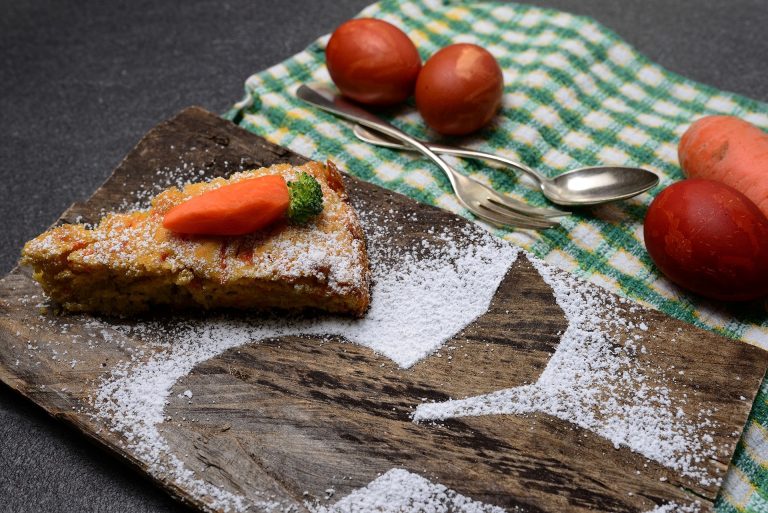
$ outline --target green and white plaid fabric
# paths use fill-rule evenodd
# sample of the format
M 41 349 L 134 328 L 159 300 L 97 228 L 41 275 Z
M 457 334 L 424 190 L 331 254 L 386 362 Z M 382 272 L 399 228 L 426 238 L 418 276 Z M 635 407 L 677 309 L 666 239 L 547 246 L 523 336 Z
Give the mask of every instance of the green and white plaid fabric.
M 413 39 L 424 60 L 447 43 L 470 42 L 483 46 L 497 58 L 504 72 L 505 90 L 502 110 L 493 124 L 476 135 L 450 141 L 518 159 L 550 176 L 581 166 L 601 164 L 634 165 L 651 169 L 663 176 L 660 185 L 648 194 L 572 216 L 559 227 L 539 232 L 492 230 L 501 237 L 523 247 L 549 262 L 588 280 L 698 326 L 768 348 L 768 316 L 762 305 L 730 307 L 714 304 L 686 294 L 661 276 L 644 250 L 641 222 L 653 195 L 683 176 L 677 162 L 677 140 L 692 121 L 706 114 L 734 114 L 768 130 L 768 105 L 685 79 L 654 64 L 613 33 L 590 18 L 516 4 L 483 3 L 469 4 L 431 0 L 400 2 L 386 0 L 366 8 L 359 16 L 382 18 L 400 27 Z M 445 177 L 433 166 L 417 156 L 358 143 L 349 124 L 310 107 L 292 96 L 298 84 L 308 82 L 331 83 L 324 61 L 325 36 L 285 62 L 250 77 L 246 83 L 246 98 L 225 115 L 245 128 L 313 159 L 331 158 L 350 174 L 420 200 L 472 218 L 457 202 Z M 721 511 L 768 511 L 768 381 L 759 394 L 716 507 Z M 446 159 L 481 181 L 537 206 L 546 204 L 541 195 L 515 176 L 474 161 Z M 426 128 L 411 104 L 384 117 L 416 137 L 440 139 Z

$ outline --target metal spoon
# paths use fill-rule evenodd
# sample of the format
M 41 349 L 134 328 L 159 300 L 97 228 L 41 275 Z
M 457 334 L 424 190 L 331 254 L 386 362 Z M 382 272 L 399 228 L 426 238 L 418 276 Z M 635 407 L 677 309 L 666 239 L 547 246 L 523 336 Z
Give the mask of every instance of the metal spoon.
M 641 168 L 614 166 L 597 166 L 580 168 L 566 172 L 552 179 L 529 167 L 505 157 L 471 149 L 419 141 L 425 146 L 436 153 L 493 161 L 512 167 L 528 175 L 537 182 L 543 194 L 554 203 L 567 206 L 579 206 L 594 205 L 628 198 L 639 194 L 653 187 L 659 182 L 659 178 L 655 173 Z M 413 151 L 412 147 L 404 145 L 382 133 L 357 125 L 354 129 L 355 135 L 360 139 L 371 144 L 396 149 Z
M 476 216 L 496 225 L 531 228 L 548 228 L 559 224 L 551 217 L 562 217 L 570 214 L 556 209 L 534 207 L 502 195 L 478 181 L 456 171 L 437 155 L 420 142 L 373 114 L 339 96 L 322 89 L 315 89 L 304 84 L 295 91 L 295 95 L 300 99 L 318 108 L 353 122 L 363 124 L 407 145 L 415 148 L 434 162 L 447 176 L 459 202 Z

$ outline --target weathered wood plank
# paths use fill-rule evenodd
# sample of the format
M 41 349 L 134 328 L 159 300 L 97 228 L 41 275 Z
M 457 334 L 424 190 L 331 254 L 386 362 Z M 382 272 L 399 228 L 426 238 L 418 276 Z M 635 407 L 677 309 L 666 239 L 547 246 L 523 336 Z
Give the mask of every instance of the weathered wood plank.
M 413 406 L 420 402 L 478 395 L 535 382 L 549 361 L 567 324 L 550 288 L 523 257 L 509 270 L 488 311 L 446 345 L 445 358 L 431 357 L 406 370 L 371 350 L 336 339 L 315 342 L 304 337 L 285 337 L 231 349 L 203 363 L 173 386 L 160 431 L 172 450 L 194 474 L 223 489 L 250 498 L 276 500 L 303 510 L 305 500 L 326 503 L 325 490 L 335 489 L 334 500 L 362 486 L 394 467 L 402 467 L 485 503 L 534 511 L 644 511 L 650 504 L 701 498 L 705 510 L 717 494 L 717 484 L 702 485 L 624 447 L 617 449 L 602 437 L 558 418 L 542 414 L 467 417 L 434 424 L 412 423 Z M 129 360 L 137 348 L 147 348 L 140 335 L 109 329 L 110 319 L 93 324 L 88 316 L 56 315 L 46 310 L 39 289 L 24 269 L 16 269 L 0 282 L 0 380 L 145 471 L 149 465 L 135 454 L 121 434 L 105 429 L 104 420 L 94 416 L 93 395 L 100 381 L 119 362 Z M 191 108 L 149 132 L 88 201 L 71 206 L 58 222 L 96 221 L 101 214 L 144 199 L 169 183 L 164 171 L 173 170 L 174 180 L 225 175 L 236 170 L 281 162 L 301 163 L 306 160 L 199 109 Z M 723 475 L 768 362 L 764 351 L 696 329 L 654 311 L 641 310 L 648 329 L 642 333 L 647 352 L 636 356 L 638 363 L 672 365 L 680 374 L 666 384 L 673 397 L 686 397 L 686 415 L 711 409 L 716 457 L 705 464 L 713 475 Z M 370 208 L 392 209 L 403 219 L 403 231 L 391 243 L 404 249 L 430 236 L 432 225 L 459 231 L 467 221 L 372 185 L 348 177 L 350 196 Z M 151 476 L 175 496 L 198 507 L 208 508 L 208 501 L 171 476 L 160 473 Z M 191 401 L 181 394 L 188 389 L 194 394 Z

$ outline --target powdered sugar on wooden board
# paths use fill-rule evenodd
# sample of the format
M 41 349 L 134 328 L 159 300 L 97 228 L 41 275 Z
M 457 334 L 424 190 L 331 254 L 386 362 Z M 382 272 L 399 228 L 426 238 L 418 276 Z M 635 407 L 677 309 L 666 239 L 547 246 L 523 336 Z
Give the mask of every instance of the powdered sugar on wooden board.
M 331 506 L 306 505 L 314 513 L 401 513 L 410 511 L 435 512 L 448 511 L 458 513 L 505 513 L 505 509 L 473 500 L 443 486 L 431 482 L 423 477 L 405 470 L 395 468 L 382 475 L 363 488 L 354 491 Z
M 222 317 L 201 321 L 142 322 L 124 326 L 93 320 L 91 328 L 103 334 L 115 330 L 144 344 L 133 352 L 132 358 L 114 365 L 104 378 L 92 402 L 98 418 L 123 435 L 130 452 L 147 464 L 150 472 L 177 485 L 219 510 L 259 509 L 280 511 L 292 506 L 267 497 L 243 497 L 213 485 L 188 468 L 165 439 L 160 431 L 172 386 L 201 363 L 235 347 L 285 335 L 333 336 L 369 347 L 406 368 L 427 357 L 486 310 L 500 282 L 520 251 L 471 226 L 455 231 L 431 229 L 425 239 L 405 249 L 391 243 L 399 237 L 401 214 L 372 211 L 358 205 L 368 239 L 374 284 L 371 311 L 361 320 L 332 317 L 312 318 L 265 318 L 252 322 Z M 599 434 L 619 446 L 625 446 L 682 473 L 702 480 L 709 479 L 700 463 L 715 452 L 708 440 L 707 411 L 697 418 L 679 414 L 675 400 L 663 385 L 650 385 L 649 377 L 663 382 L 665 369 L 638 368 L 634 355 L 644 350 L 641 339 L 618 336 L 634 326 L 642 332 L 645 325 L 630 326 L 621 313 L 628 307 L 601 292 L 528 256 L 553 291 L 570 324 L 553 358 L 536 384 L 446 403 L 416 405 L 416 420 L 423 421 L 466 415 L 547 413 Z M 390 511 L 417 509 L 427 511 L 504 511 L 495 506 L 480 503 L 406 470 L 394 469 L 329 506 L 312 506 L 319 512 Z M 688 505 L 668 504 L 657 507 L 653 513 L 694 512 Z M 407 504 L 398 510 L 387 506 Z
M 693 502 L 686 504 L 682 504 L 674 502 L 669 502 L 654 508 L 643 513 L 701 513 L 701 507 L 699 502 Z
M 117 365 L 103 382 L 94 401 L 99 416 L 124 435 L 131 449 L 149 464 L 151 473 L 172 475 L 176 481 L 199 497 L 207 497 L 214 508 L 241 510 L 254 501 L 220 489 L 194 475 L 172 452 L 159 430 L 172 386 L 199 364 L 231 348 L 269 338 L 291 335 L 337 336 L 371 348 L 407 368 L 430 354 L 486 310 L 499 283 L 518 255 L 517 249 L 471 226 L 458 235 L 433 229 L 433 240 L 404 252 L 390 243 L 398 228 L 388 215 L 360 211 L 367 230 L 374 285 L 371 311 L 361 320 L 332 317 L 314 318 L 272 318 L 253 323 L 222 318 L 207 321 L 154 324 L 148 323 L 119 328 L 144 340 L 150 345 L 145 356 Z M 701 480 L 711 479 L 699 464 L 715 451 L 708 443 L 707 419 L 688 419 L 674 404 L 665 387 L 646 385 L 646 370 L 634 366 L 633 352 L 643 350 L 638 340 L 617 340 L 608 333 L 622 333 L 631 327 L 620 315 L 616 298 L 528 256 L 553 291 L 570 324 L 547 368 L 535 384 L 445 403 L 418 405 L 413 419 L 423 421 L 466 415 L 548 413 L 595 432 L 618 445 L 624 445 L 664 465 Z M 355 511 L 360 503 L 402 490 L 402 474 L 397 472 L 339 502 L 336 511 Z M 433 504 L 434 494 L 420 492 L 409 500 Z M 266 509 L 288 506 L 277 502 L 255 502 Z M 468 502 L 479 509 L 491 506 Z M 456 492 L 442 491 L 454 497 Z
M 418 422 L 441 420 L 453 417 L 505 414 L 547 413 L 595 432 L 611 441 L 616 447 L 625 446 L 684 475 L 708 484 L 720 479 L 711 476 L 704 467 L 705 461 L 716 456 L 717 449 L 713 444 L 712 425 L 705 414 L 693 419 L 683 412 L 684 400 L 673 399 L 667 386 L 654 384 L 668 380 L 663 369 L 644 367 L 635 356 L 645 350 L 641 335 L 629 335 L 634 323 L 623 318 L 621 300 L 562 271 L 557 270 L 528 254 L 529 259 L 552 289 L 558 304 L 566 315 L 569 323 L 556 351 L 536 383 L 459 400 L 420 404 L 412 417 Z M 635 322 L 642 332 L 648 329 L 644 322 L 637 320 L 635 315 Z
M 199 364 L 231 348 L 269 338 L 292 335 L 336 336 L 371 348 L 403 367 L 409 367 L 438 349 L 442 344 L 486 311 L 499 284 L 517 256 L 519 250 L 476 227 L 468 226 L 458 232 L 433 230 L 431 239 L 404 251 L 390 244 L 399 227 L 393 217 L 362 212 L 363 223 L 367 230 L 373 285 L 371 308 L 362 320 L 335 317 L 305 318 L 265 318 L 254 323 L 223 318 L 208 321 L 171 323 L 147 323 L 117 328 L 129 335 L 136 335 L 148 344 L 148 358 L 142 356 L 117 365 L 101 384 L 93 402 L 99 417 L 125 436 L 130 449 L 147 463 L 152 474 L 170 474 L 187 489 L 202 497 L 209 497 L 214 508 L 241 510 L 245 501 L 193 476 L 173 454 L 158 429 L 164 418 L 164 410 L 172 386 Z
M 419 475 L 403 469 L 394 468 L 375 479 L 365 487 L 354 491 L 330 506 L 308 503 L 304 505 L 313 513 L 400 513 L 412 511 L 428 512 L 477 513 L 486 513 L 523 512 L 525 509 L 515 508 L 511 510 L 473 500 L 441 485 L 434 483 Z M 700 503 L 696 501 L 685 504 L 670 502 L 658 506 L 643 513 L 701 513 Z

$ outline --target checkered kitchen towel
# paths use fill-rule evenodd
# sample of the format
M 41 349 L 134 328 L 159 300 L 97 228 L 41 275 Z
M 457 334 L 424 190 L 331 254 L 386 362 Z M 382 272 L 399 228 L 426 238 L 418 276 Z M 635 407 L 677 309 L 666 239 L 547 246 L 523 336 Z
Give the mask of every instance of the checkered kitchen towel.
M 360 16 L 381 18 L 405 29 L 425 59 L 441 47 L 454 42 L 474 42 L 489 50 L 498 60 L 504 72 L 505 90 L 503 108 L 493 125 L 473 136 L 451 141 L 521 160 L 550 176 L 584 165 L 625 164 L 650 168 L 663 176 L 660 185 L 649 194 L 593 210 L 587 215 L 573 215 L 559 227 L 539 232 L 497 230 L 497 235 L 526 248 L 548 262 L 613 291 L 632 298 L 701 327 L 768 348 L 768 315 L 763 307 L 733 309 L 687 295 L 658 273 L 643 247 L 642 220 L 653 195 L 683 176 L 677 162 L 676 147 L 679 137 L 692 121 L 706 114 L 736 114 L 768 130 L 768 105 L 690 81 L 667 71 L 642 56 L 619 37 L 590 18 L 516 4 L 462 4 L 432 0 L 404 2 L 384 0 L 365 9 Z M 245 128 L 308 157 L 322 159 L 332 156 L 345 170 L 358 177 L 471 218 L 457 202 L 445 177 L 423 159 L 406 153 L 373 147 L 356 140 L 348 123 L 309 107 L 291 94 L 303 82 L 331 83 L 324 61 L 325 36 L 289 60 L 251 77 L 246 82 L 246 98 L 225 115 Z M 768 381 L 758 397 L 718 503 L 719 511 L 768 511 Z M 515 177 L 477 162 L 449 160 L 476 178 L 533 204 L 544 205 L 541 195 L 517 181 Z M 426 128 L 411 104 L 390 121 L 414 135 L 430 139 L 440 138 Z

